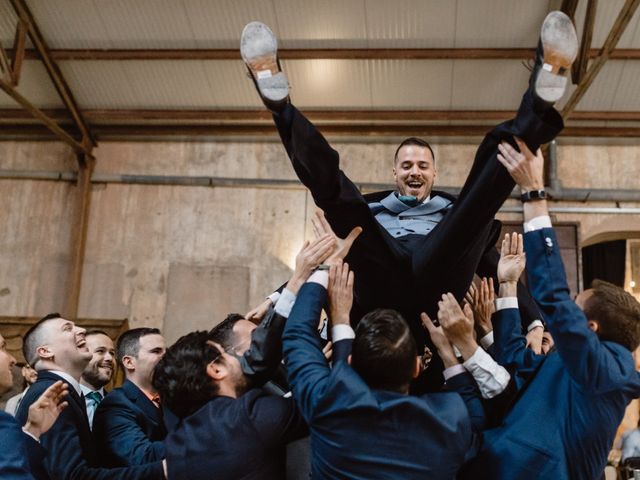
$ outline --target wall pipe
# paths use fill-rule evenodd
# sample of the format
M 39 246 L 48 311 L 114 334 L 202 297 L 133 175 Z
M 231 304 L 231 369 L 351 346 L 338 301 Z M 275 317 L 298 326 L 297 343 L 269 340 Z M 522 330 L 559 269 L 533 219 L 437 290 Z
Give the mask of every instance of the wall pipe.
M 194 176 L 133 175 L 126 174 L 94 173 L 92 177 L 92 183 L 188 186 L 248 188 L 281 188 L 303 190 L 306 188 L 296 179 L 268 179 L 224 177 Z M 640 189 L 595 189 L 573 188 L 557 188 L 559 182 L 556 182 L 556 188 L 549 188 L 548 192 L 552 201 L 595 202 L 640 202 Z M 68 171 L 4 170 L 0 170 L 0 179 L 41 180 L 75 182 L 77 178 L 76 172 Z M 365 192 L 392 189 L 395 185 L 386 183 L 371 183 L 363 182 L 358 184 L 359 188 Z M 441 187 L 436 188 L 455 195 L 461 191 L 459 187 Z M 605 213 L 621 213 L 619 208 L 612 208 Z M 510 197 L 519 199 L 519 193 L 516 188 Z M 555 167 L 555 162 L 551 162 L 551 166 Z

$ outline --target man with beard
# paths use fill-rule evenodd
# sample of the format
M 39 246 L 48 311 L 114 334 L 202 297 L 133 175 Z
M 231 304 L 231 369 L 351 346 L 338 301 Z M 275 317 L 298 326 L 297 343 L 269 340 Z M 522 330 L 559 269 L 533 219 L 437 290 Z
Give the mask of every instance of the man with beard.
M 114 366 L 115 350 L 113 342 L 109 336 L 103 331 L 99 330 L 91 330 L 86 332 L 85 337 L 87 346 L 93 357 L 82 374 L 80 384 L 85 399 L 90 426 L 93 426 L 93 420 L 96 409 L 103 399 L 105 395 L 104 386 L 110 382 L 114 372 Z
M 43 317 L 24 336 L 23 351 L 26 361 L 38 371 L 38 379 L 25 395 L 16 415 L 16 420 L 23 425 L 26 420 L 30 407 L 47 388 L 61 380 L 69 384 L 68 407 L 63 410 L 58 420 L 48 432 L 40 437 L 40 442 L 47 453 L 44 463 L 44 470 L 37 474 L 37 478 L 48 479 L 106 480 L 110 479 L 127 480 L 158 479 L 163 478 L 164 473 L 161 461 L 137 467 L 110 469 L 98 468 L 98 453 L 89 424 L 80 386 L 80 378 L 92 356 L 86 345 L 85 330 L 55 312 Z

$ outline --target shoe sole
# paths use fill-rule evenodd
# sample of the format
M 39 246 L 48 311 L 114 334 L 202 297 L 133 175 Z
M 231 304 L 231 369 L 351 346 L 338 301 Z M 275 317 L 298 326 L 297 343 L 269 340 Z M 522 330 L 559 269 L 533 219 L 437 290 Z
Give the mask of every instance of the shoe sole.
M 578 43 L 576 31 L 572 21 L 567 15 L 559 11 L 555 11 L 548 14 L 543 23 L 540 38 L 542 43 L 544 58 L 543 64 L 536 79 L 535 86 L 536 94 L 543 100 L 550 103 L 554 103 L 561 99 L 565 92 L 569 73 L 578 51 Z
M 279 68 L 277 57 L 277 39 L 268 26 L 260 22 L 252 22 L 246 25 L 242 33 L 240 48 L 242 58 L 252 75 L 260 93 L 265 98 L 274 102 L 281 102 L 289 96 L 289 87 L 287 77 Z

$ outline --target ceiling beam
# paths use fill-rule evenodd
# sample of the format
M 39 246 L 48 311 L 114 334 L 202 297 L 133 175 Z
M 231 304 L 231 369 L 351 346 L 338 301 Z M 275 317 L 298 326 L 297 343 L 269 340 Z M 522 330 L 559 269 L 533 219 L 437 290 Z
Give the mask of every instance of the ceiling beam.
M 330 110 L 304 109 L 305 115 L 313 122 L 397 122 L 420 121 L 498 121 L 512 118 L 516 112 L 512 110 L 346 110 Z M 136 123 L 152 121 L 166 121 L 186 122 L 190 121 L 213 122 L 271 122 L 271 114 L 264 109 L 254 110 L 196 110 L 174 109 L 89 109 L 83 111 L 85 118 L 95 124 L 110 122 L 123 122 Z M 600 122 L 605 121 L 632 122 L 640 122 L 640 111 L 574 111 L 571 116 L 572 120 Z M 22 109 L 0 109 L 0 124 L 31 120 L 32 115 Z M 40 111 L 53 120 L 64 122 L 72 121 L 66 109 L 43 109 Z
M 23 20 L 19 18 L 14 39 L 14 46 L 12 54 L 12 62 L 11 66 L 13 75 L 14 85 L 18 84 L 25 55 L 26 41 L 28 30 L 28 24 Z
M 375 60 L 379 59 L 404 60 L 435 60 L 439 59 L 480 60 L 494 59 L 501 60 L 525 60 L 533 58 L 535 52 L 534 48 L 435 48 L 431 49 L 419 48 L 372 48 L 335 49 L 280 49 L 278 53 L 281 60 L 341 59 L 352 60 Z M 50 59 L 57 61 L 88 61 L 93 60 L 108 61 L 141 60 L 240 60 L 239 49 L 59 49 L 49 51 Z M 610 59 L 621 60 L 640 60 L 640 49 L 618 49 L 610 53 Z M 39 60 L 38 52 L 29 48 L 25 53 L 25 60 Z M 601 49 L 589 49 L 588 54 L 589 58 L 596 58 Z
M 257 137 L 276 138 L 276 128 L 272 125 L 218 125 L 185 124 L 181 125 L 95 125 L 94 132 L 101 141 L 112 140 L 129 140 L 157 138 Z M 419 125 L 409 123 L 393 125 L 361 125 L 329 124 L 320 127 L 324 135 L 331 136 L 367 137 L 401 137 L 414 136 L 437 137 L 465 137 L 484 136 L 490 129 L 491 125 Z M 561 133 L 561 137 L 622 138 L 640 138 L 640 127 L 602 127 L 568 126 Z M 49 138 L 49 131 L 40 125 L 22 125 L 0 124 L 0 139 L 13 139 L 40 140 Z
M 26 110 L 33 117 L 39 120 L 45 127 L 59 138 L 70 146 L 78 153 L 90 153 L 87 149 L 86 145 L 81 143 L 76 140 L 66 131 L 62 128 L 52 119 L 47 116 L 44 112 L 33 105 L 24 97 L 7 81 L 0 79 L 0 90 L 2 90 Z
M 568 119 L 597 76 L 615 48 L 634 14 L 640 4 L 640 0 L 626 0 L 608 35 L 598 56 L 594 60 L 579 84 L 565 105 L 561 113 L 563 118 Z
M 588 0 L 583 29 L 582 37 L 579 52 L 572 69 L 572 80 L 574 84 L 579 84 L 586 73 L 589 58 L 588 57 L 591 46 L 597 8 L 597 0 Z
M 19 18 L 28 24 L 28 34 L 36 49 L 44 65 L 47 72 L 63 102 L 73 117 L 74 122 L 82 137 L 81 142 L 87 146 L 83 151 L 89 150 L 97 144 L 81 112 L 73 95 L 58 66 L 49 54 L 49 49 L 38 27 L 32 14 L 24 0 L 10 0 L 11 3 Z

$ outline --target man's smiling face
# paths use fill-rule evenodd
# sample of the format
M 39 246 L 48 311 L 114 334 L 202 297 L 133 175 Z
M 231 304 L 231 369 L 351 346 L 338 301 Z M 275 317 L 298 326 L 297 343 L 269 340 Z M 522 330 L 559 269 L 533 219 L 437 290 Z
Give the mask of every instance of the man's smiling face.
M 420 203 L 430 195 L 437 174 L 433 157 L 429 149 L 416 145 L 405 145 L 398 152 L 393 171 L 395 181 L 400 195 L 415 196 Z

